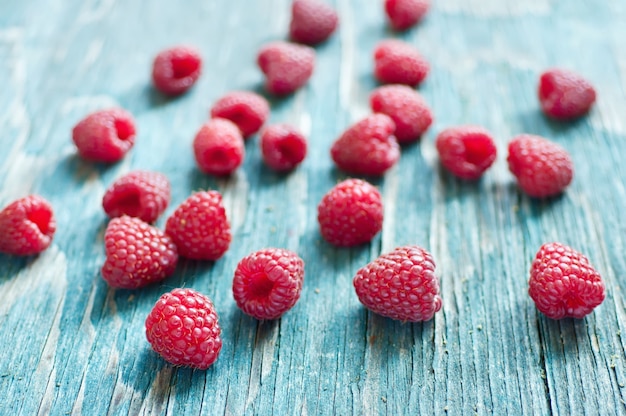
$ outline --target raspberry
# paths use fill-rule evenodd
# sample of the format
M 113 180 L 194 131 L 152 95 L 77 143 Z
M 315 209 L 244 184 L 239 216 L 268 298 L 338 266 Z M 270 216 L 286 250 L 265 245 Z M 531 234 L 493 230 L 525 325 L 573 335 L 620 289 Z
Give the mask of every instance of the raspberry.
M 379 82 L 386 84 L 405 84 L 411 86 L 416 86 L 422 82 L 426 77 L 430 69 L 428 63 L 413 46 L 400 40 L 388 39 L 378 43 L 374 51 L 374 73 Z
M 185 92 L 195 84 L 201 74 L 202 60 L 199 52 L 194 48 L 187 46 L 177 46 L 161 51 L 154 59 L 152 71 L 152 78 L 155 88 L 166 95 L 174 96 L 179 95 Z
M 103 209 L 109 217 L 118 217 L 124 215 L 138 218 L 145 222 L 152 223 L 164 212 L 168 205 L 170 200 L 170 184 L 166 176 L 157 172 L 139 171 L 135 171 L 127 174 L 115 181 L 106 192 L 102 201 Z
M 433 115 L 431 110 L 418 92 L 407 86 L 403 85 L 387 85 L 376 88 L 370 96 L 370 104 L 373 112 L 387 114 L 394 122 L 396 127 L 395 132 L 395 137 L 400 144 L 410 143 L 419 140 L 422 134 L 429 128 L 433 121 Z
M 436 140 L 436 146 L 440 159 L 442 165 L 450 172 L 454 175 L 462 179 L 469 180 L 475 180 L 481 177 L 484 172 L 492 165 L 496 158 L 497 154 L 497 149 L 493 140 L 489 132 L 482 127 L 472 126 L 460 126 L 446 129 L 439 133 Z
M 268 102 L 265 98 L 255 93 L 243 91 L 235 91 L 227 94 L 218 100 L 213 106 L 211 110 L 211 117 L 216 119 L 216 117 L 230 120 L 237 125 L 245 139 L 256 133 L 269 117 L 270 109 Z
M 110 220 L 104 236 L 106 259 L 101 271 L 103 279 L 112 287 L 131 289 L 139 288 L 164 279 L 174 273 L 178 259 L 177 250 L 171 238 L 158 229 L 136 218 L 124 216 Z
M 304 85 L 310 78 L 313 72 L 315 63 L 315 51 L 310 47 L 281 41 L 277 41 L 266 45 L 259 52 L 257 58 L 257 63 L 261 70 L 265 74 L 266 80 L 265 86 L 268 92 L 277 96 L 291 94 Z
M 242 164 L 245 154 L 244 141 L 237 125 L 228 120 L 220 118 L 215 118 L 202 125 L 195 137 L 193 143 L 194 153 L 197 164 L 201 171 L 207 174 L 222 176 L 231 174 Z
M 250 254 L 242 259 L 238 264 L 234 273 L 233 288 L 233 296 L 239 308 L 245 313 L 257 319 L 277 319 L 293 307 L 298 300 L 302 289 L 304 274 L 304 261 L 295 253 L 286 249 L 268 248 Z
M 430 6 L 430 0 L 385 0 L 385 10 L 392 28 L 398 31 L 403 31 L 413 26 L 422 19 L 427 12 Z
M 179 255 L 192 259 L 207 260 L 218 260 L 227 250 L 231 241 L 231 234 L 230 227 L 222 201 L 222 196 L 216 191 L 194 193 L 180 205 L 167 220 L 165 232 L 171 236 L 177 247 Z
M 118 161 L 133 147 L 136 133 L 135 122 L 131 114 L 121 108 L 112 108 L 91 113 L 74 126 L 72 133 L 72 138 L 78 150 L 79 155 L 86 160 L 98 162 L 111 163 Z
M 585 79 L 579 75 L 573 72 L 561 69 L 549 69 L 541 75 L 538 91 L 538 96 L 543 112 L 550 117 L 560 120 L 565 120 L 577 118 L 587 113 L 590 109 L 596 99 L 596 93 L 592 85 Z
M 338 17 L 336 12 L 329 4 L 314 0 L 295 0 L 292 5 L 292 15 L 290 25 L 290 37 L 293 41 L 310 45 L 318 44 L 327 40 L 336 29 L 338 24 Z
M 395 128 L 395 124 L 391 118 L 383 114 L 373 114 L 351 126 L 335 141 L 331 148 L 331 156 L 333 160 L 340 169 L 352 174 L 377 176 L 381 175 L 398 161 L 400 154 L 400 150 L 397 140 L 393 135 Z
M 377 189 L 366 181 L 355 179 L 348 179 L 339 183 L 324 195 L 318 206 L 318 219 L 321 234 L 325 240 L 334 245 L 344 247 L 354 246 L 369 242 L 382 229 L 383 221 L 383 207 L 381 195 Z
M 538 136 L 524 134 L 516 137 L 509 143 L 508 150 L 509 154 L 507 158 L 509 169 L 516 177 L 519 186 L 529 196 L 538 198 L 552 196 L 559 194 L 569 185 L 573 177 L 573 163 L 567 151 L 557 144 Z
M 13 255 L 26 256 L 40 253 L 50 246 L 56 229 L 56 223 L 51 204 L 39 195 L 30 195 L 14 201 L 0 211 L 0 252 Z
M 558 319 L 569 317 L 580 319 L 592 312 L 594 308 L 602 303 L 605 297 L 605 287 L 601 277 L 584 255 L 568 246 L 556 242 L 543 244 L 536 255 L 531 267 L 529 285 L 529 294 L 540 311 L 549 318 Z
M 211 366 L 218 358 L 222 345 L 221 332 L 215 307 L 208 297 L 192 289 L 182 289 L 178 288 L 162 295 L 148 315 L 145 322 L 147 340 L 155 351 L 170 363 L 179 366 L 186 366 L 204 370 Z
M 293 169 L 303 161 L 307 152 L 307 142 L 305 137 L 293 127 L 287 124 L 276 124 L 267 127 L 261 135 L 260 145 L 264 162 L 271 168 L 277 171 L 288 171 Z

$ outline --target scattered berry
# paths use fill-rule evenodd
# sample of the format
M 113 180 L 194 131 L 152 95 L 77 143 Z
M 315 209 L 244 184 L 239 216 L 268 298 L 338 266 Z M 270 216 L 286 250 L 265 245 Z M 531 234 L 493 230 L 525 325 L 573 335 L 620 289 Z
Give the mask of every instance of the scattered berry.
M 185 92 L 195 84 L 201 74 L 202 60 L 199 52 L 194 48 L 187 46 L 177 46 L 161 51 L 154 59 L 152 71 L 152 77 L 155 88 L 167 95 L 174 96 L 179 95 Z
M 170 363 L 179 366 L 186 366 L 204 370 L 211 366 L 218 358 L 222 345 L 221 332 L 215 307 L 208 297 L 192 289 L 176 289 L 161 296 L 147 317 L 145 323 L 147 340 L 155 351 Z
M 275 95 L 285 95 L 293 93 L 307 82 L 313 73 L 315 62 L 315 51 L 310 47 L 281 41 L 277 41 L 266 45 L 259 52 L 257 58 L 257 62 L 261 70 L 265 74 L 266 80 L 265 86 L 268 92 Z
M 587 113 L 590 109 L 596 99 L 596 93 L 591 83 L 579 75 L 573 72 L 561 69 L 551 69 L 541 74 L 538 92 L 539 99 L 543 112 L 550 117 L 561 120 L 565 120 L 577 118 Z
M 124 215 L 138 218 L 147 223 L 153 223 L 164 212 L 168 205 L 170 200 L 170 184 L 166 176 L 158 172 L 138 171 L 133 171 L 123 176 L 114 182 L 105 193 L 102 201 L 103 209 L 109 217 L 118 217 Z
M 211 118 L 221 118 L 230 120 L 238 126 L 244 139 L 248 138 L 257 132 L 269 117 L 270 111 L 270 107 L 266 99 L 260 95 L 252 92 L 242 91 L 235 91 L 227 94 L 218 100 L 211 109 Z
M 190 259 L 209 260 L 218 260 L 227 250 L 231 241 L 231 234 L 230 227 L 222 201 L 221 195 L 216 191 L 196 192 L 185 200 L 173 213 L 167 220 L 165 232 L 172 238 L 178 249 L 179 255 Z
M 287 124 L 276 124 L 267 127 L 262 133 L 260 143 L 263 160 L 269 167 L 277 171 L 288 171 L 293 169 L 303 161 L 307 152 L 307 142 L 305 137 L 295 128 Z
M 517 179 L 518 184 L 523 191 L 530 196 L 539 198 L 557 195 L 563 191 L 570 183 L 573 177 L 573 163 L 567 151 L 559 145 L 539 136 L 524 134 L 516 137 L 509 143 L 508 150 L 509 154 L 507 158 L 509 169 Z
M 338 24 L 338 17 L 336 11 L 329 5 L 323 2 L 315 0 L 295 0 L 292 5 L 292 15 L 290 25 L 290 36 L 293 41 L 310 45 L 318 44 L 327 40 L 336 29 Z
M 318 206 L 318 219 L 321 234 L 325 240 L 334 245 L 344 247 L 354 246 L 371 241 L 374 236 L 381 231 L 383 223 L 383 207 L 381 195 L 377 189 L 366 181 L 355 179 L 347 179 L 334 186 L 329 192 L 325 194 Z
M 304 274 L 304 262 L 297 254 L 286 249 L 268 248 L 250 254 L 242 259 L 238 264 L 234 273 L 233 288 L 234 298 L 239 308 L 245 313 L 257 319 L 277 319 L 293 307 L 298 300 L 302 289 Z
M 131 114 L 121 108 L 112 108 L 98 111 L 90 114 L 73 127 L 72 138 L 82 159 L 98 162 L 111 163 L 119 160 L 133 147 L 136 133 L 135 122 Z
M 222 176 L 231 174 L 242 164 L 245 154 L 244 141 L 238 127 L 232 122 L 228 120 L 220 118 L 215 118 L 202 125 L 195 137 L 193 143 L 194 153 L 197 164 L 200 170 L 207 174 Z
M 402 41 L 394 39 L 388 39 L 378 43 L 374 52 L 374 73 L 379 82 L 386 84 L 405 84 L 414 87 L 421 83 L 426 77 L 429 71 L 429 64 L 412 45 Z
M 472 126 L 460 126 L 446 129 L 439 133 L 436 140 L 436 146 L 440 159 L 442 165 L 450 172 L 454 175 L 462 179 L 469 180 L 475 180 L 481 177 L 484 172 L 492 165 L 496 158 L 497 154 L 497 149 L 493 140 L 489 132 L 482 127 Z
M 14 201 L 0 211 L 0 252 L 13 255 L 25 256 L 37 254 L 48 248 L 52 241 L 56 228 L 56 223 L 51 204 L 39 195 L 30 195 Z
M 572 248 L 560 243 L 547 243 L 542 245 L 535 258 L 531 267 L 529 285 L 529 294 L 540 311 L 549 318 L 556 319 L 571 317 L 580 319 L 592 312 L 594 308 L 602 303 L 605 297 L 605 287 L 601 277 L 585 256 Z
M 385 0 L 385 10 L 391 26 L 394 29 L 398 31 L 403 31 L 413 26 L 421 20 L 427 12 L 430 6 L 430 0 Z

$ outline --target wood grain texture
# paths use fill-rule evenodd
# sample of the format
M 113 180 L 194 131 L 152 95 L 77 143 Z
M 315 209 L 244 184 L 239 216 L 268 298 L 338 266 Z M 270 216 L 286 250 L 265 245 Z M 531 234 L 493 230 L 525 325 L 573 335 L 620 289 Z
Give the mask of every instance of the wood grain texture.
M 214 100 L 234 88 L 262 91 L 262 77 L 255 64 L 256 51 L 265 42 L 286 37 L 290 0 L 157 2 L 137 0 L 2 1 L 0 9 L 0 206 L 28 193 L 39 193 L 53 203 L 59 227 L 52 247 L 40 256 L 23 259 L 0 255 L 0 415 L 126 414 L 227 415 L 306 414 L 405 415 L 426 414 L 626 414 L 625 330 L 625 203 L 626 105 L 625 2 L 573 0 L 437 0 L 424 23 L 402 35 L 388 31 L 379 2 L 329 0 L 341 14 L 340 31 L 318 49 L 316 71 L 308 86 L 293 96 L 272 102 L 271 122 L 293 122 L 311 139 L 306 163 L 289 175 L 277 175 L 262 165 L 256 137 L 247 143 L 245 165 L 231 178 L 218 179 L 201 174 L 195 167 L 190 143 Z M 436 121 L 419 144 L 404 148 L 399 164 L 377 182 L 385 202 L 385 229 L 370 245 L 351 249 L 332 248 L 318 235 L 316 203 L 344 174 L 334 169 L 328 153 L 331 143 L 349 124 L 369 113 L 368 96 L 373 87 L 371 51 L 379 39 L 397 37 L 413 43 L 430 60 L 432 72 L 419 90 L 435 111 Z M 214 263 L 182 261 L 175 275 L 162 284 L 136 291 L 110 290 L 99 275 L 104 256 L 102 237 L 107 221 L 99 203 L 107 186 L 123 173 L 140 168 L 165 172 L 174 186 L 169 213 L 195 189 L 216 189 L 223 193 L 235 236 L 226 257 Z M 351 284 L 356 270 L 382 253 L 409 242 L 429 249 L 437 261 L 444 305 L 431 322 L 405 325 L 369 313 L 359 304 Z M 171 367 L 150 350 L 142 330 L 146 315 L 160 294 L 179 286 L 195 288 L 213 298 L 223 330 L 224 346 L 217 363 L 205 372 Z M 552 321 L 539 314 L 527 294 L 528 269 L 541 243 L 557 240 L 585 252 L 607 282 L 607 299 L 585 320 Z M 235 265 L 246 254 L 269 245 L 296 250 L 306 262 L 306 279 L 300 302 L 278 322 L 259 322 L 242 314 L 233 302 L 230 285 Z M 506 167 L 506 143 L 517 133 L 538 133 L 568 148 L 576 165 L 575 182 L 561 198 L 533 201 L 520 193 Z M 135 147 L 123 161 L 108 168 L 82 162 L 69 140 L 71 127 L 89 111 L 118 104 L 135 114 L 139 132 Z M 478 184 L 455 180 L 439 167 L 433 142 L 437 133 L 448 125 L 479 124 L 494 132 L 500 153 L 496 164 Z M 581 72 L 597 86 L 599 100 L 589 116 L 572 123 L 555 123 L 541 116 L 536 98 L 537 75 L 548 66 L 564 66 Z M 150 60 L 160 49 L 179 42 L 199 46 L 205 58 L 204 73 L 196 87 L 180 99 L 166 100 L 149 87 Z

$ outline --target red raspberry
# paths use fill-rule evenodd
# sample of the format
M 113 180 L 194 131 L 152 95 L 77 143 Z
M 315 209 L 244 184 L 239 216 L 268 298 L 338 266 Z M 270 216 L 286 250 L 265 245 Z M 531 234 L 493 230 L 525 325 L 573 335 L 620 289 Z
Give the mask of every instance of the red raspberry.
M 266 99 L 258 94 L 245 91 L 235 91 L 227 94 L 218 100 L 211 109 L 211 117 L 227 119 L 236 124 L 240 130 L 244 139 L 248 138 L 257 132 L 269 117 L 270 112 L 270 108 Z
M 573 163 L 567 151 L 557 144 L 538 136 L 524 134 L 516 137 L 509 143 L 508 150 L 509 154 L 507 158 L 509 169 L 516 177 L 519 186 L 529 196 L 538 198 L 552 196 L 559 194 L 569 185 L 573 177 Z
M 170 363 L 179 366 L 186 366 L 204 370 L 211 366 L 218 358 L 222 345 L 221 332 L 215 307 L 208 297 L 192 289 L 182 289 L 178 288 L 161 296 L 147 317 L 145 323 L 147 340 L 155 351 Z
M 244 141 L 240 131 L 236 125 L 228 120 L 220 118 L 215 118 L 202 125 L 195 137 L 193 144 L 195 159 L 201 171 L 207 174 L 217 175 L 222 176 L 231 174 L 242 164 L 245 154 Z
M 314 45 L 323 42 L 329 38 L 336 29 L 338 24 L 338 17 L 336 12 L 329 4 L 314 0 L 295 0 L 292 5 L 292 15 L 290 25 L 290 37 L 293 41 L 310 45 Z
M 103 279 L 112 287 L 131 289 L 136 289 L 163 280 L 174 273 L 178 259 L 177 249 L 171 238 L 158 229 L 136 218 L 124 216 L 110 220 L 104 236 L 106 259 L 101 271 Z
M 419 246 L 405 246 L 400 247 L 389 253 L 382 255 L 356 272 L 353 282 L 357 296 L 362 304 L 371 311 L 383 316 L 402 321 L 417 322 L 430 320 L 443 304 L 439 294 L 439 284 L 434 272 L 435 264 L 431 254 Z
M 430 6 L 430 0 L 385 0 L 385 10 L 392 28 L 398 31 L 403 31 L 413 26 L 422 19 L 427 12 Z
M 261 70 L 265 74 L 266 80 L 265 86 L 268 92 L 275 95 L 285 95 L 293 93 L 307 82 L 313 73 L 315 62 L 315 51 L 310 47 L 281 41 L 277 41 L 266 45 L 259 52 L 257 58 L 257 63 Z
M 56 228 L 56 224 L 51 204 L 39 195 L 30 195 L 14 201 L 0 211 L 0 252 L 13 255 L 25 256 L 37 254 L 48 248 L 52 241 Z
M 592 312 L 594 308 L 602 303 L 605 297 L 605 287 L 601 277 L 583 254 L 561 243 L 545 243 L 539 250 L 531 266 L 529 285 L 529 294 L 540 311 L 549 318 L 556 319 L 571 317 L 580 319 Z
M 145 222 L 152 223 L 164 212 L 168 205 L 170 200 L 170 184 L 166 176 L 158 172 L 138 171 L 134 171 L 123 176 L 114 182 L 105 193 L 102 201 L 103 209 L 109 217 L 118 217 L 124 215 L 138 218 Z
M 596 93 L 592 85 L 585 79 L 579 75 L 573 72 L 561 69 L 549 69 L 541 75 L 538 91 L 538 96 L 543 112 L 550 117 L 561 120 L 566 120 L 580 117 L 588 112 L 596 99 Z
M 167 95 L 174 96 L 179 95 L 185 92 L 195 84 L 201 74 L 202 60 L 199 52 L 194 48 L 187 46 L 177 46 L 161 51 L 154 59 L 152 71 L 152 78 L 155 88 Z
M 318 206 L 318 219 L 321 234 L 325 240 L 334 245 L 344 247 L 354 246 L 369 242 L 382 229 L 383 221 L 383 207 L 381 195 L 377 189 L 366 181 L 355 179 L 347 179 L 337 184 L 328 192 L 324 196 Z
M 338 167 L 346 172 L 358 175 L 368 175 L 377 176 L 381 175 L 398 161 L 400 154 L 400 148 L 394 135 L 395 125 L 391 118 L 383 114 L 373 114 L 351 126 L 335 141 L 331 148 L 331 157 Z
M 307 150 L 307 142 L 305 137 L 297 130 L 293 127 L 287 124 L 276 124 L 267 127 L 261 135 L 260 145 L 264 162 L 271 168 L 277 171 L 288 171 L 293 169 L 301 163 L 306 156 Z
M 388 115 L 394 122 L 396 127 L 395 132 L 395 137 L 400 144 L 410 143 L 419 140 L 422 134 L 429 128 L 433 121 L 433 115 L 431 110 L 418 92 L 407 86 L 403 85 L 387 85 L 376 88 L 370 96 L 370 104 L 373 112 L 382 113 Z
M 134 145 L 136 131 L 135 126 L 135 122 L 131 114 L 124 110 L 119 108 L 112 108 L 98 111 L 90 114 L 73 127 L 72 138 L 78 150 L 79 155 L 85 160 L 109 163 L 115 162 L 121 159 Z
M 462 179 L 469 180 L 475 180 L 481 177 L 484 172 L 492 165 L 496 158 L 497 154 L 497 149 L 493 140 L 489 132 L 482 127 L 472 126 L 460 126 L 446 129 L 439 133 L 436 140 L 436 146 L 440 159 L 442 165 L 450 172 L 454 175 Z
M 166 221 L 166 233 L 171 236 L 177 247 L 179 255 L 192 259 L 207 260 L 218 260 L 227 250 L 231 241 L 231 234 L 230 227 L 222 201 L 222 196 L 216 191 L 194 193 L 180 205 Z
M 428 63 L 413 46 L 400 40 L 390 39 L 379 42 L 375 49 L 374 54 L 375 67 L 374 70 L 375 77 L 383 84 L 405 84 L 411 86 L 416 86 L 422 82 L 426 77 L 430 69 Z
M 239 308 L 245 313 L 257 319 L 276 319 L 292 308 L 299 299 L 303 283 L 304 273 L 304 261 L 295 253 L 286 249 L 268 248 L 250 254 L 242 259 L 238 264 L 234 273 L 233 288 L 233 296 Z

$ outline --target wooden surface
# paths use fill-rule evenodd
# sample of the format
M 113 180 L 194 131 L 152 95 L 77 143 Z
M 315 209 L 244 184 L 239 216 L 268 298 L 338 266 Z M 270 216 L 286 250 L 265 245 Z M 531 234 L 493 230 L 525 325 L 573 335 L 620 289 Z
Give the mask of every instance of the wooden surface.
M 21 259 L 0 255 L 0 415 L 129 414 L 213 415 L 360 414 L 414 415 L 419 414 L 626 414 L 625 359 L 626 220 L 622 212 L 626 203 L 624 155 L 626 151 L 626 5 L 623 1 L 553 0 L 437 0 L 424 23 L 400 36 L 387 30 L 379 1 L 331 0 L 341 15 L 341 28 L 330 41 L 318 48 L 316 72 L 307 87 L 290 98 L 272 101 L 271 122 L 293 122 L 310 137 L 310 152 L 304 164 L 289 176 L 271 173 L 260 161 L 257 136 L 247 144 L 245 165 L 230 179 L 216 179 L 197 172 L 190 143 L 214 100 L 232 89 L 260 90 L 262 78 L 255 64 L 255 53 L 264 42 L 284 38 L 289 20 L 289 0 L 223 1 L 1 0 L 0 11 L 0 206 L 29 193 L 39 193 L 53 203 L 59 227 L 51 248 L 38 257 Z M 435 111 L 436 121 L 419 145 L 404 147 L 401 162 L 377 183 L 385 200 L 385 229 L 368 247 L 333 249 L 319 237 L 315 208 L 325 191 L 345 176 L 334 168 L 329 156 L 330 143 L 350 124 L 368 113 L 368 94 L 373 88 L 371 51 L 377 40 L 395 36 L 415 44 L 431 62 L 432 72 L 419 90 Z M 123 173 L 136 168 L 164 171 L 173 183 L 173 197 L 166 216 L 195 189 L 217 189 L 223 193 L 235 237 L 226 257 L 214 263 L 182 261 L 174 276 L 160 284 L 138 291 L 110 290 L 99 275 L 104 256 L 102 237 L 107 221 L 99 203 L 106 187 Z M 356 270 L 381 253 L 407 243 L 419 244 L 434 253 L 441 281 L 443 308 L 430 323 L 402 324 L 368 313 L 357 301 L 351 281 Z M 161 293 L 181 286 L 195 288 L 215 300 L 225 341 L 219 360 L 207 372 L 169 366 L 149 349 L 142 327 L 147 313 Z M 550 321 L 538 313 L 527 294 L 528 269 L 540 244 L 556 239 L 586 253 L 606 281 L 607 299 L 585 320 Z M 276 245 L 297 251 L 306 262 L 305 284 L 300 302 L 279 321 L 261 323 L 242 314 L 235 306 L 230 287 L 236 261 L 251 251 Z M 517 133 L 541 134 L 569 149 L 577 167 L 574 182 L 561 199 L 533 201 L 520 193 L 506 167 L 506 143 Z M 122 162 L 106 168 L 79 160 L 70 140 L 71 127 L 89 111 L 120 104 L 136 116 L 139 132 L 135 147 Z M 495 166 L 475 185 L 457 181 L 440 169 L 433 144 L 434 136 L 445 127 L 470 123 L 482 125 L 494 133 L 500 152 Z M 550 122 L 539 113 L 535 90 L 539 73 L 549 65 L 575 69 L 596 84 L 599 100 L 589 117 L 567 124 Z M 152 90 L 148 81 L 152 57 L 162 48 L 179 43 L 192 43 L 203 51 L 205 70 L 194 90 L 179 99 L 166 100 Z

